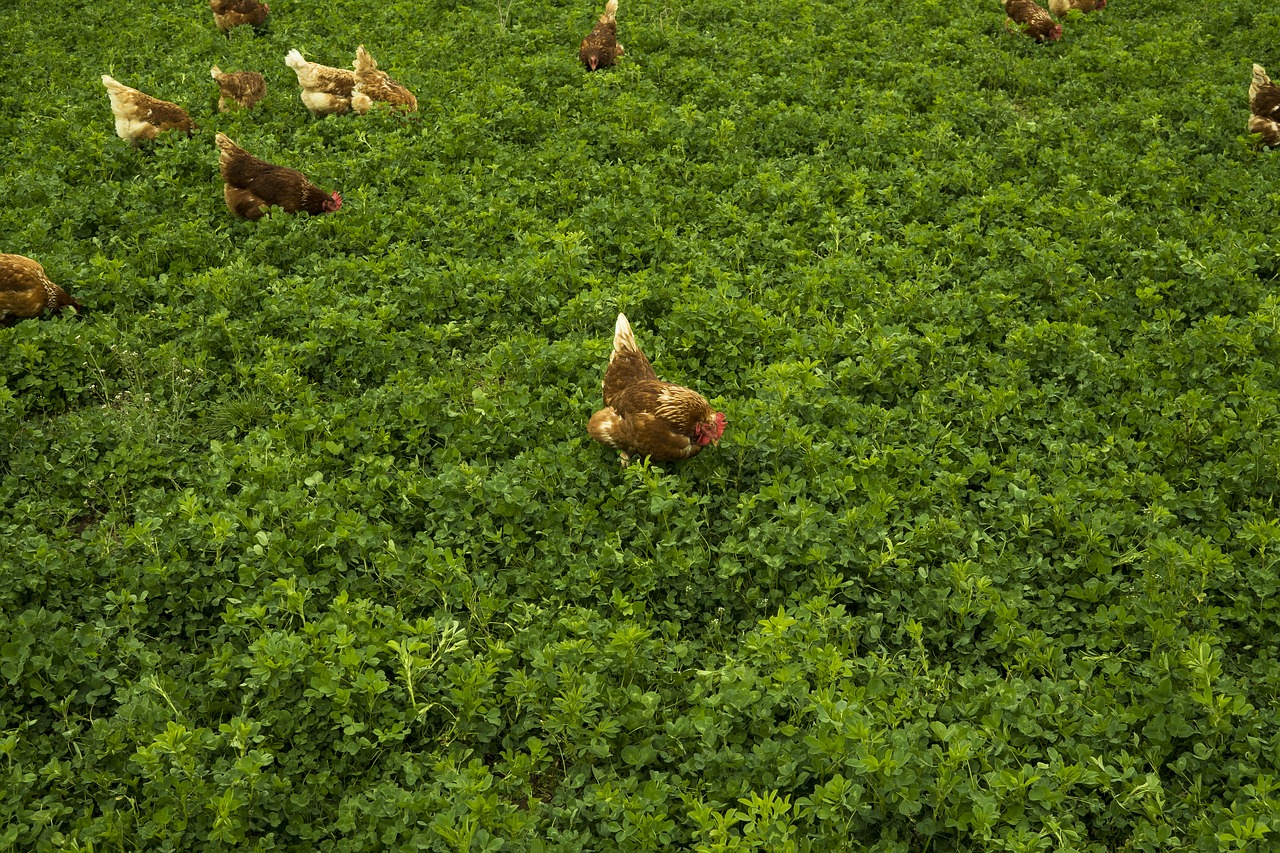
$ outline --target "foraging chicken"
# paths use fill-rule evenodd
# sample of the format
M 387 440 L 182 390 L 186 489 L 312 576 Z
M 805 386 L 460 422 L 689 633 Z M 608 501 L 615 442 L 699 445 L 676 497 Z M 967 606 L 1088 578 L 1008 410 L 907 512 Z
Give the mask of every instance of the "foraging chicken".
M 1032 37 L 1039 43 L 1058 40 L 1062 34 L 1062 27 L 1053 21 L 1048 12 L 1032 0 L 1002 0 L 1007 16 L 1006 28 L 1015 29 Z
M 355 83 L 351 99 L 351 107 L 357 113 L 363 115 L 369 111 L 374 101 L 384 102 L 407 111 L 415 111 L 417 106 L 416 98 L 408 89 L 377 68 L 376 62 L 365 49 L 363 45 L 357 47 L 356 61 L 354 65 Z
M 616 41 L 616 26 L 617 0 L 609 0 L 597 24 L 581 44 L 578 58 L 591 72 L 614 65 L 617 58 L 624 54 L 624 46 Z
M 175 104 L 158 99 L 119 83 L 109 75 L 103 74 L 102 81 L 108 92 L 115 121 L 115 128 L 119 137 L 134 146 L 141 140 L 153 140 L 163 131 L 174 129 L 185 130 L 189 135 L 197 127 L 184 110 Z
M 264 215 L 267 207 L 279 206 L 289 213 L 305 211 L 313 215 L 339 210 L 343 201 L 337 191 L 330 193 L 312 184 L 299 172 L 293 169 L 274 165 L 254 157 L 231 141 L 225 134 L 219 132 L 215 138 L 220 151 L 219 165 L 224 184 L 224 197 L 227 207 L 234 215 L 256 221 Z
M 220 92 L 218 108 L 221 113 L 229 110 L 228 100 L 245 109 L 250 108 L 265 96 L 266 86 L 264 77 L 257 72 L 247 71 L 224 73 L 216 65 L 211 68 L 211 76 L 218 84 Z
M 593 414 L 588 424 L 588 433 L 594 440 L 619 451 L 622 467 L 628 467 L 631 454 L 647 455 L 656 460 L 671 461 L 695 456 L 709 444 L 718 442 L 726 426 L 725 414 L 715 411 L 704 397 L 691 389 L 659 380 L 648 359 L 638 347 L 625 314 L 619 314 L 616 322 L 613 348 L 603 382 L 604 409 Z
M 1063 18 L 1070 10 L 1076 10 L 1086 14 L 1106 7 L 1107 0 L 1049 0 L 1049 10 L 1054 17 Z
M 306 61 L 298 50 L 292 49 L 286 57 L 286 64 L 294 70 L 302 90 L 301 100 L 315 118 L 333 114 L 345 114 L 351 107 L 351 101 L 356 79 L 353 71 L 326 66 Z
M 1280 86 L 1273 84 L 1262 65 L 1255 63 L 1252 67 L 1252 79 L 1249 92 L 1251 114 L 1248 124 L 1248 133 L 1261 135 L 1263 144 L 1272 147 L 1280 146 Z
M 269 12 L 269 6 L 259 0 L 209 0 L 209 4 L 214 16 L 216 27 L 229 36 L 232 29 L 241 25 L 250 25 L 256 28 L 264 24 Z
M 83 306 L 47 277 L 41 264 L 28 257 L 11 254 L 0 254 L 0 325 L 11 325 L 21 319 L 36 317 L 47 310 L 56 313 L 67 307 L 75 309 L 78 314 L 85 313 Z

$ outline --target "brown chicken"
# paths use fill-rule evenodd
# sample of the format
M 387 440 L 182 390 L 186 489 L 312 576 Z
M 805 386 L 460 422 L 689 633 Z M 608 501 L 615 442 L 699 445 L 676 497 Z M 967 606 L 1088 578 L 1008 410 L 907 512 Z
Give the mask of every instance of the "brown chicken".
M 1273 84 L 1262 65 L 1255 63 L 1252 67 L 1252 79 L 1249 91 L 1251 115 L 1248 123 L 1248 133 L 1261 135 L 1262 143 L 1271 147 L 1280 146 L 1280 86 Z
M 417 107 L 416 98 L 408 89 L 377 68 L 376 62 L 361 44 L 357 49 L 356 60 L 354 65 L 355 83 L 351 99 L 351 107 L 357 113 L 363 115 L 369 111 L 373 102 L 384 102 L 407 111 L 415 111 Z
M 250 108 L 266 95 L 266 85 L 264 76 L 256 72 L 246 71 L 227 73 L 223 72 L 216 65 L 211 68 L 211 76 L 218 84 L 220 92 L 218 107 L 219 111 L 225 112 L 232 108 L 228 104 L 228 100 L 245 109 Z
M 715 411 L 704 397 L 691 389 L 659 380 L 648 359 L 638 347 L 625 314 L 619 314 L 616 322 L 613 348 L 603 382 L 604 409 L 592 415 L 588 425 L 589 436 L 598 442 L 619 451 L 622 466 L 627 468 L 632 454 L 650 456 L 653 460 L 670 461 L 696 456 L 707 444 L 718 443 L 726 426 L 725 414 Z
M 616 41 L 616 16 L 618 5 L 617 0 L 609 0 L 597 24 L 580 45 L 579 60 L 591 71 L 613 66 L 617 58 L 624 54 L 624 46 Z
M 184 130 L 190 135 L 197 127 L 184 110 L 175 104 L 160 100 L 124 85 L 104 73 L 102 81 L 108 92 L 115 121 L 115 128 L 119 137 L 136 147 L 141 140 L 154 140 L 161 132 L 173 129 Z
M 0 325 L 11 325 L 21 319 L 35 317 L 47 311 L 56 313 L 67 307 L 72 307 L 79 315 L 86 312 L 82 305 L 47 277 L 41 264 L 30 258 L 12 254 L 0 254 Z
M 259 0 L 209 0 L 209 4 L 214 16 L 215 23 L 218 29 L 229 36 L 232 29 L 242 25 L 250 25 L 256 28 L 264 24 L 269 12 L 269 6 Z
M 1106 7 L 1107 0 L 1049 0 L 1049 10 L 1054 17 L 1063 18 L 1070 10 L 1076 10 L 1086 14 Z
M 301 89 L 301 100 L 315 118 L 333 114 L 343 114 L 351 110 L 351 101 L 356 79 L 353 71 L 326 66 L 306 61 L 298 50 L 292 49 L 286 57 L 286 64 L 295 71 Z
M 1054 22 L 1047 11 L 1032 0 L 1002 0 L 1007 16 L 1005 24 L 1007 28 L 1014 29 L 1034 38 L 1037 42 L 1056 41 L 1062 36 L 1062 26 Z
M 224 199 L 229 210 L 235 215 L 256 221 L 264 215 L 268 207 L 279 206 L 289 213 L 304 211 L 314 215 L 338 210 L 343 202 L 338 192 L 328 192 L 312 184 L 298 171 L 268 163 L 253 156 L 238 146 L 221 132 L 215 138 L 220 151 L 220 170 L 224 183 Z

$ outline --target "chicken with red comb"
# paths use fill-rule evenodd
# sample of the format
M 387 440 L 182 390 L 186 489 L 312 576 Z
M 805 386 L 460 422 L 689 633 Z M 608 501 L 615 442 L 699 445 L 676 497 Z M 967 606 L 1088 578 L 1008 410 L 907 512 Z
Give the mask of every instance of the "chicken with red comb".
M 618 5 L 617 0 L 608 0 L 604 11 L 594 28 L 580 44 L 579 59 L 589 71 L 594 71 L 614 65 L 617 58 L 625 53 L 624 47 L 616 39 L 616 16 Z
M 603 382 L 604 408 L 591 416 L 587 432 L 596 441 L 620 452 L 620 462 L 625 469 L 633 455 L 648 456 L 655 460 L 670 461 L 691 458 L 708 446 L 719 442 L 727 423 L 724 413 L 715 411 L 702 395 L 692 389 L 660 380 L 648 359 L 636 344 L 633 332 L 625 315 L 620 313 L 616 321 L 613 348 Z
M 220 150 L 219 165 L 224 184 L 224 199 L 228 208 L 234 215 L 252 220 L 259 220 L 271 206 L 279 206 L 289 213 L 304 211 L 317 215 L 338 210 L 343 202 L 338 192 L 328 192 L 313 184 L 299 171 L 269 163 L 253 156 L 230 140 L 224 133 L 217 133 L 216 142 Z

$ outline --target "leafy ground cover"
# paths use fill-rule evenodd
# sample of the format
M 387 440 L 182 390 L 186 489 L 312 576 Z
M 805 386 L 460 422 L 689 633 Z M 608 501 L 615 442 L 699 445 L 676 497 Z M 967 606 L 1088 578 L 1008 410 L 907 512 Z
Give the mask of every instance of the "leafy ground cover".
M 44 5 L 20 0 L 4 5 L 0 251 L 29 254 L 96 313 L 0 331 L 0 850 L 1012 850 L 1266 850 L 1277 832 L 1280 420 L 1276 159 L 1244 136 L 1250 63 L 1275 64 L 1280 11 L 1258 2 L 1113 2 L 1045 48 L 1004 34 L 998 4 L 767 2 L 623 5 L 618 20 L 628 55 L 609 73 L 583 74 L 575 50 L 600 9 L 590 4 L 276 0 L 267 30 L 220 36 L 201 2 Z M 586 434 L 618 310 L 626 311 L 663 377 L 699 388 L 731 419 L 723 444 L 686 465 L 618 467 Z M 331 216 L 234 221 L 222 206 L 214 130 L 345 195 Z M 283 54 L 346 66 L 359 42 L 419 97 L 418 114 L 309 119 Z M 115 137 L 100 74 L 186 106 L 202 129 L 135 152 Z M 265 72 L 268 99 L 251 114 L 217 115 L 209 65 Z

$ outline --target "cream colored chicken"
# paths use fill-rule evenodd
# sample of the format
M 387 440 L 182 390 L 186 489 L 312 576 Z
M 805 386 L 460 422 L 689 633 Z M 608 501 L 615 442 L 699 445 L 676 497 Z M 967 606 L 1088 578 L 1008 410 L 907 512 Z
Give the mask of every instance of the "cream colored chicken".
M 355 72 L 349 70 L 336 68 L 306 61 L 298 50 L 294 49 L 288 53 L 285 62 L 295 72 L 301 89 L 301 100 L 314 117 L 344 114 L 351 109 L 353 92 L 356 82 Z
M 172 129 L 183 130 L 190 133 L 197 128 L 187 113 L 176 104 L 158 99 L 120 83 L 107 74 L 102 74 L 102 81 L 108 93 L 114 118 L 117 136 L 135 146 L 141 141 L 155 139 L 161 132 Z

